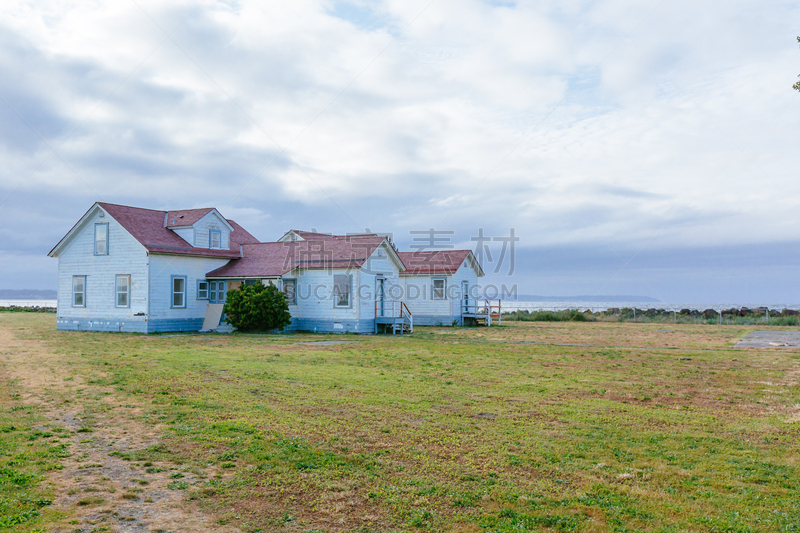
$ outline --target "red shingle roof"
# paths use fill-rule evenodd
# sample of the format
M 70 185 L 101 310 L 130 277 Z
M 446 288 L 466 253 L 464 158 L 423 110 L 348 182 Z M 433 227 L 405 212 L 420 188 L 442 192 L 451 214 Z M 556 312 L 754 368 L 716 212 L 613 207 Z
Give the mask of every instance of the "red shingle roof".
M 455 273 L 470 253 L 470 250 L 437 250 L 433 251 L 397 252 L 407 271 L 399 273 L 402 275 L 431 274 L 449 275 Z
M 191 226 L 215 208 L 199 208 L 197 209 L 171 211 L 167 212 L 166 221 L 166 227 L 172 227 Z
M 242 257 L 208 273 L 206 277 L 217 278 L 244 277 L 267 277 L 280 276 L 295 269 L 360 268 L 385 238 L 373 236 L 360 236 L 352 239 L 347 237 L 339 236 L 340 238 L 311 239 L 304 241 L 295 241 L 247 244 L 242 245 Z
M 231 235 L 231 241 L 230 250 L 216 250 L 193 247 L 174 232 L 164 226 L 165 216 L 168 212 L 106 203 L 98 203 L 102 208 L 121 225 L 150 252 L 186 255 L 194 255 L 227 258 L 236 258 L 240 257 L 239 244 L 258 242 L 255 238 L 233 221 L 227 221 L 235 228 Z M 191 212 L 204 210 L 188 210 L 186 211 L 173 211 L 169 213 Z M 204 216 L 200 215 L 195 221 Z M 187 220 L 186 215 L 183 220 Z

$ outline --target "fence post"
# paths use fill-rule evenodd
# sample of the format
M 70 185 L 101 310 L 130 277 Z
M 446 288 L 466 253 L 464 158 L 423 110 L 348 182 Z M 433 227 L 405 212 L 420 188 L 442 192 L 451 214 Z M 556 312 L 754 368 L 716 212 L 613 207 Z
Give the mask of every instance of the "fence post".
M 633 311 L 633 322 L 636 323 L 636 309 L 634 306 Z
M 677 313 L 676 309 L 673 309 L 674 321 L 675 326 L 677 323 Z
M 721 325 L 722 314 L 722 310 L 719 310 L 719 320 L 718 325 Z

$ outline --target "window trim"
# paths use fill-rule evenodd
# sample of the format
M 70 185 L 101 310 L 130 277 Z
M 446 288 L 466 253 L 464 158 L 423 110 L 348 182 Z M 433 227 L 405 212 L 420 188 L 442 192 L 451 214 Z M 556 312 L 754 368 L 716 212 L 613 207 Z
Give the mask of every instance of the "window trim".
M 131 274 L 116 274 L 115 277 L 115 308 L 131 308 Z M 118 282 L 120 278 L 127 278 L 126 305 L 119 305 L 119 294 L 120 294 Z
M 186 290 L 187 282 L 187 276 L 181 276 L 173 275 L 171 278 L 170 288 L 171 286 L 170 295 L 170 309 L 183 309 L 187 308 Z M 183 279 L 183 286 L 182 297 L 183 304 L 179 306 L 174 305 L 175 300 L 174 296 L 179 293 L 175 293 L 175 279 Z
M 106 222 L 102 223 L 94 223 L 94 256 L 109 256 L 109 233 L 110 235 L 109 223 Z M 99 226 L 105 226 L 105 253 L 97 253 L 98 245 L 97 232 Z
M 296 305 L 297 299 L 297 278 L 281 278 L 281 292 L 286 296 L 285 287 L 286 282 L 292 282 L 294 285 L 293 293 L 293 297 L 290 301 L 287 296 L 287 303 L 291 305 Z
M 210 281 L 206 279 L 197 279 L 197 293 L 196 300 L 210 300 Z M 200 285 L 204 283 L 206 285 L 205 292 L 205 297 L 201 296 L 201 291 L 204 290 L 200 288 Z
M 72 286 L 71 290 L 72 298 L 72 307 L 79 308 L 86 308 L 86 291 L 87 275 L 72 275 Z M 79 293 L 75 292 L 75 282 L 77 278 L 82 278 L 83 282 L 83 291 Z M 75 298 L 76 294 L 81 294 L 82 296 L 83 302 L 80 306 L 75 303 Z
M 209 287 L 208 291 L 209 297 L 209 303 L 224 303 L 226 299 L 227 295 L 227 280 L 209 280 Z M 221 290 L 223 298 L 220 301 L 219 296 Z M 213 283 L 213 289 L 211 288 Z
M 447 278 L 442 278 L 438 277 L 436 278 L 432 278 L 431 285 L 431 300 L 435 300 L 439 301 L 443 300 L 447 300 Z M 436 296 L 437 289 L 435 288 L 435 284 L 438 280 L 443 282 L 443 286 L 441 290 L 441 296 L 439 297 Z
M 209 233 L 209 249 L 222 249 L 222 234 L 221 230 L 210 230 Z M 219 237 L 219 246 L 215 247 L 213 245 L 213 235 L 216 233 Z
M 333 297 L 333 308 L 345 309 L 352 308 L 353 301 L 352 286 L 352 275 L 348 274 L 334 274 L 333 279 L 333 285 L 332 289 Z M 345 305 L 339 305 L 336 290 L 336 277 L 344 277 L 348 278 L 348 303 Z

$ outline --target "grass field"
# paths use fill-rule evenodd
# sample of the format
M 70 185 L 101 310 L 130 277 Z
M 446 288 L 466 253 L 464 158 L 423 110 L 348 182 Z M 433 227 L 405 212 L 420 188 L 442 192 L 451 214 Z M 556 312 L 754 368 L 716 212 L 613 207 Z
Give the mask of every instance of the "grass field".
M 246 531 L 479 531 L 753 532 L 800 531 L 800 351 L 783 349 L 733 349 L 732 344 L 754 327 L 599 323 L 514 323 L 491 329 L 429 328 L 407 337 L 299 335 L 134 335 L 55 331 L 53 315 L 0 314 L 0 331 L 16 343 L 1 347 L 0 450 L 0 512 L 14 517 L 13 501 L 28 502 L 24 508 L 38 512 L 17 530 L 111 531 L 144 518 L 137 514 L 169 497 L 177 514 L 182 508 L 209 517 L 208 527 Z M 19 474 L 32 476 L 25 486 L 6 481 Z M 321 341 L 347 341 L 341 344 L 313 344 Z

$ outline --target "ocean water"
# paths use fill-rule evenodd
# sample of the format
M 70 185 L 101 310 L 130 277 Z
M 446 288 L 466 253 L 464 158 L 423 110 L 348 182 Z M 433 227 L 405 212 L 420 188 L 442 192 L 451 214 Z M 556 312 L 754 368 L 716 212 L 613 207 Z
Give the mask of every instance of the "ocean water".
M 0 300 L 0 307 L 10 307 L 14 306 L 21 307 L 42 307 L 55 308 L 57 305 L 57 300 Z
M 511 311 L 520 310 L 537 311 L 544 310 L 555 311 L 571 309 L 577 309 L 582 311 L 589 310 L 596 312 L 604 311 L 613 308 L 634 308 L 642 310 L 652 309 L 677 310 L 688 309 L 702 311 L 707 309 L 724 310 L 733 308 L 738 309 L 745 307 L 752 309 L 760 307 L 767 307 L 771 310 L 781 310 L 785 309 L 800 310 L 800 303 L 702 303 L 660 302 L 600 302 L 596 301 L 588 302 L 562 301 L 518 301 L 506 300 L 501 303 L 503 311 Z

